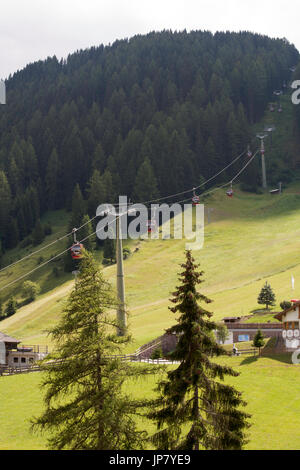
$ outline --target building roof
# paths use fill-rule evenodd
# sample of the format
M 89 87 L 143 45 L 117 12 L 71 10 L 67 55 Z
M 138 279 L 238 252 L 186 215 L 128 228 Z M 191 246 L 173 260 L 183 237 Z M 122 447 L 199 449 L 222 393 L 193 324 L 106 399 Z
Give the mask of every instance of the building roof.
M 0 332 L 0 342 L 11 343 L 20 343 L 21 341 L 9 336 L 4 333 Z
M 292 306 L 286 309 L 281 312 L 280 312 L 275 315 L 274 314 L 274 318 L 279 319 L 277 320 L 282 321 L 282 317 L 288 313 L 289 311 L 296 310 L 294 309 L 298 306 L 300 306 L 300 301 L 296 301 L 298 302 L 293 302 Z

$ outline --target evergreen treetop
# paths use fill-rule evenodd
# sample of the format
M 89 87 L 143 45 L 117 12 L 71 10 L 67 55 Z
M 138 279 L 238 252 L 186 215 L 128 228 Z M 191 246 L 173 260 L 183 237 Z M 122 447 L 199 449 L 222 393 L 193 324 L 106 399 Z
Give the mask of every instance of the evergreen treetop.
M 266 281 L 259 294 L 257 301 L 259 304 L 263 304 L 265 305 L 267 310 L 269 309 L 269 306 L 274 306 L 275 304 L 275 300 L 276 298 L 274 293 L 269 283 Z

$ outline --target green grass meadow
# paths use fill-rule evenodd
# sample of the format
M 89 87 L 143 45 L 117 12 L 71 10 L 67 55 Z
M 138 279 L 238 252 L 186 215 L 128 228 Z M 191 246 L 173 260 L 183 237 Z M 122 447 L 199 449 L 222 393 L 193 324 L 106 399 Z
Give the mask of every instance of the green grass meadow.
M 287 356 L 267 357 L 244 356 L 218 359 L 223 363 L 227 363 L 240 373 L 238 377 L 230 379 L 230 383 L 243 393 L 243 397 L 248 404 L 244 410 L 252 415 L 250 422 L 251 426 L 248 432 L 249 442 L 245 448 L 251 450 L 300 450 L 300 398 L 298 385 L 300 381 L 300 366 L 288 363 L 291 359 Z M 0 398 L 2 405 L 0 411 L 0 450 L 39 450 L 47 448 L 47 434 L 34 433 L 30 432 L 30 421 L 33 416 L 37 416 L 43 411 L 43 392 L 40 387 L 42 374 L 38 372 L 33 373 L 6 377 L 2 377 L 0 381 Z M 126 392 L 135 397 L 154 397 L 155 384 L 158 377 L 154 376 L 141 380 L 126 383 Z M 152 434 L 155 430 L 155 426 L 149 421 L 139 419 L 139 426 Z

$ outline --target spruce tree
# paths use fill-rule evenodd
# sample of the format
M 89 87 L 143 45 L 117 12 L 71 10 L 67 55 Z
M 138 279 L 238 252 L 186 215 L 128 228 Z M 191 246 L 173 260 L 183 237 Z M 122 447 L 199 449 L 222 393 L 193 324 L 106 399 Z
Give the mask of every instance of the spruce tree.
M 222 383 L 225 375 L 239 376 L 231 367 L 211 362 L 211 357 L 229 354 L 215 340 L 213 333 L 217 326 L 211 319 L 212 314 L 199 305 L 199 301 L 210 303 L 209 299 L 197 291 L 197 284 L 202 283 L 203 271 L 197 271 L 198 265 L 196 265 L 190 251 L 186 251 L 186 263 L 181 265 L 184 270 L 180 275 L 181 284 L 174 293 L 171 301 L 176 305 L 169 309 L 174 313 L 180 314 L 176 324 L 167 331 L 171 334 L 176 334 L 178 338 L 177 346 L 173 352 L 168 355 L 171 360 L 180 361 L 180 365 L 175 369 L 167 373 L 167 377 L 158 384 L 160 395 L 154 403 L 155 409 L 147 416 L 156 421 L 158 430 L 151 439 L 158 449 L 200 450 L 198 449 L 218 450 L 241 449 L 246 441 L 244 431 L 249 426 L 247 422 L 249 415 L 239 409 L 247 404 L 241 399 L 241 394 L 232 386 Z
M 264 337 L 261 330 L 259 328 L 253 340 L 252 346 L 258 348 L 259 350 L 259 356 L 261 352 L 261 349 L 264 345 L 265 344 Z
M 103 255 L 104 259 L 109 259 L 111 263 L 112 262 L 116 260 L 116 243 L 114 239 L 108 238 L 104 240 L 104 244 Z
M 58 208 L 61 197 L 61 192 L 59 183 L 60 183 L 59 177 L 60 175 L 60 164 L 56 148 L 53 148 L 50 157 L 48 161 L 45 179 L 45 185 L 47 200 L 47 207 L 50 211 Z
M 270 285 L 267 281 L 266 281 L 264 285 L 261 290 L 257 300 L 258 304 L 264 304 L 267 310 L 269 309 L 269 306 L 274 306 L 275 304 L 275 295 Z
M 95 243 L 95 235 L 92 235 L 93 231 L 93 229 L 92 224 L 88 215 L 86 215 L 88 214 L 84 215 L 80 223 L 80 226 L 83 226 L 78 232 L 77 236 L 78 240 L 83 240 L 84 248 L 88 251 L 92 251 Z
M 127 344 L 129 340 L 128 336 L 120 338 L 115 332 L 119 326 L 111 312 L 117 305 L 109 283 L 103 277 L 91 255 L 85 251 L 78 277 L 59 322 L 50 332 L 56 346 L 54 352 L 47 356 L 42 363 L 42 369 L 45 373 L 43 386 L 46 390 L 45 401 L 46 408 L 41 416 L 33 420 L 33 428 L 52 431 L 48 442 L 50 449 L 93 450 L 120 450 L 141 449 L 145 446 L 146 433 L 137 429 L 134 415 L 147 404 L 147 400 L 133 400 L 125 391 L 124 381 L 154 372 L 153 369 L 121 361 L 117 355 L 120 354 L 122 345 Z
M 74 228 L 78 228 L 80 225 L 83 217 L 86 213 L 86 205 L 84 200 L 82 194 L 79 184 L 76 184 L 76 185 L 73 192 L 72 199 L 72 213 L 71 218 L 69 223 L 69 227 L 70 231 Z
M 98 206 L 106 202 L 106 187 L 104 186 L 103 179 L 100 174 L 99 170 L 94 170 L 93 174 L 88 183 L 88 186 L 86 191 L 88 195 L 87 206 L 88 204 L 88 213 L 90 217 L 94 217 Z
M 45 237 L 45 234 L 44 229 L 39 219 L 36 223 L 35 227 L 32 234 L 33 245 L 35 246 L 41 244 L 43 241 Z
M 5 309 L 5 313 L 7 317 L 9 317 L 15 314 L 17 310 L 17 303 L 14 297 L 11 297 L 8 301 Z
M 158 198 L 159 194 L 157 186 L 157 182 L 150 160 L 146 157 L 144 161 L 138 170 L 135 181 L 134 186 L 133 196 L 136 201 L 144 201 L 153 199 Z

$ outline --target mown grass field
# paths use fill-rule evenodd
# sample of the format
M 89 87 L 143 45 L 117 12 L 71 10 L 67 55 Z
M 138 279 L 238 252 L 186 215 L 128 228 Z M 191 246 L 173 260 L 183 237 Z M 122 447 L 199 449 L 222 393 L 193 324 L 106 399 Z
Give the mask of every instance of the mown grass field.
M 248 432 L 249 443 L 246 445 L 246 449 L 272 450 L 300 450 L 300 397 L 298 391 L 300 380 L 300 367 L 289 363 L 289 356 L 280 356 L 271 358 L 247 356 L 239 357 L 219 359 L 222 363 L 226 362 L 239 372 L 240 376 L 230 379 L 230 383 L 243 393 L 243 397 L 248 404 L 245 410 L 252 415 L 250 422 L 251 426 Z M 37 416 L 43 411 L 43 393 L 40 387 L 42 373 L 34 372 L 35 373 L 6 377 L 2 377 L 0 381 L 0 398 L 2 405 L 0 409 L 0 450 L 10 449 L 14 450 L 27 449 L 33 450 L 46 449 L 48 436 L 30 432 L 30 421 L 33 416 Z M 126 392 L 135 397 L 153 397 L 156 380 L 156 377 L 149 377 L 141 381 L 136 381 L 126 384 Z M 139 419 L 139 426 L 152 434 L 155 430 L 155 426 L 149 421 Z

